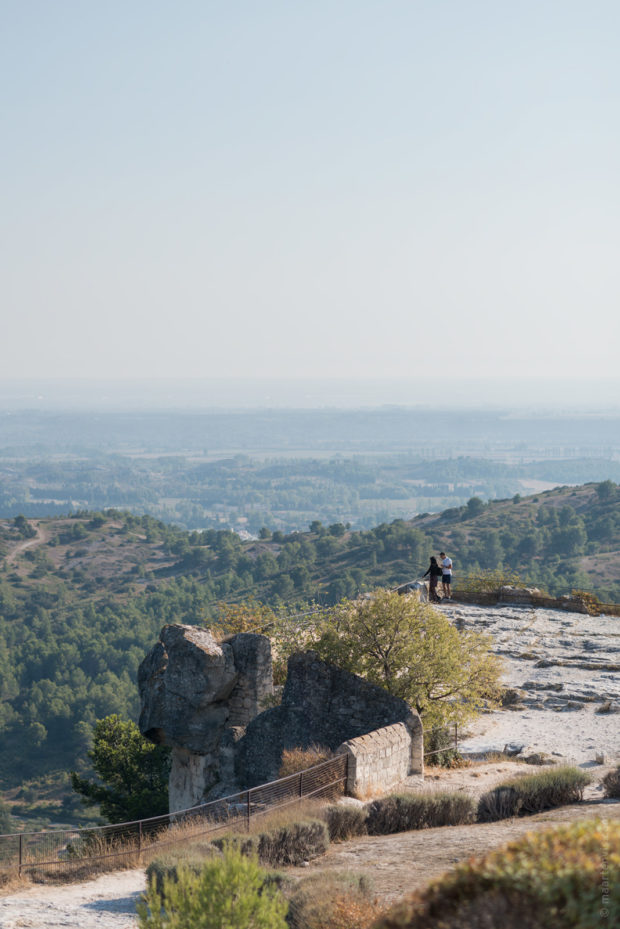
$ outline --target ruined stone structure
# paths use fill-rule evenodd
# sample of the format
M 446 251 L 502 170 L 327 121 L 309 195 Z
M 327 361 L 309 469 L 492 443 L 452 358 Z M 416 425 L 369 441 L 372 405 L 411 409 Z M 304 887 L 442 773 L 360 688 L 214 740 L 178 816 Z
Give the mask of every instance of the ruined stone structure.
M 317 744 L 336 750 L 346 741 L 398 722 L 403 723 L 412 736 L 411 773 L 422 773 L 422 726 L 418 715 L 405 701 L 366 681 L 321 660 L 312 651 L 292 656 L 289 660 L 287 678 L 281 705 L 266 711 L 250 722 L 239 746 L 237 770 L 240 781 L 246 786 L 254 786 L 276 778 L 283 750 Z
M 371 732 L 348 741 L 338 748 L 338 752 L 348 754 L 347 789 L 348 794 L 363 798 L 378 792 L 384 791 L 401 782 L 412 773 L 422 773 L 421 745 L 412 734 L 406 724 L 401 722 Z
M 277 779 L 283 749 L 319 744 L 354 757 L 353 770 L 359 770 L 360 783 L 388 786 L 403 775 L 423 772 L 422 726 L 418 715 L 402 700 L 352 674 L 324 662 L 311 652 L 291 656 L 281 705 L 263 711 L 265 700 L 272 692 L 271 642 L 263 636 L 240 633 L 219 645 L 209 631 L 192 626 L 170 625 L 163 627 L 160 638 L 140 666 L 138 680 L 142 706 L 139 723 L 142 733 L 152 740 L 172 747 L 172 766 L 170 778 L 170 811 L 186 809 L 212 798 Z M 379 729 L 383 733 L 356 745 L 351 741 Z

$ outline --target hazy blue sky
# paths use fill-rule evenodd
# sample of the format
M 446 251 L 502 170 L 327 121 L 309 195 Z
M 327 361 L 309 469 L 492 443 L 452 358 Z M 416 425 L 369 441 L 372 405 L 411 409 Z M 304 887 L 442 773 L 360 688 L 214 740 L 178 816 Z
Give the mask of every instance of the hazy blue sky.
M 2 112 L 0 243 L 2 327 L 0 376 L 163 377 L 271 376 L 360 377 L 547 375 L 585 377 L 615 374 L 619 327 L 620 4 L 615 0 L 380 0 L 215 2 L 142 0 L 0 0 L 0 56 Z

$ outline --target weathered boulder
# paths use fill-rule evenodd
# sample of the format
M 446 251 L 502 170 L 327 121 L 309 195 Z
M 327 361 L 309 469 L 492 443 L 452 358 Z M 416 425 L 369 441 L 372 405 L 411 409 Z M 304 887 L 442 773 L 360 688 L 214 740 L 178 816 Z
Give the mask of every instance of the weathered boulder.
M 218 746 L 220 732 L 228 720 L 229 712 L 227 702 L 238 679 L 232 647 L 227 643 L 219 645 L 208 630 L 186 625 L 167 625 L 162 629 L 159 640 L 140 665 L 138 673 L 138 684 L 142 707 L 139 722 L 140 731 L 153 741 L 207 755 Z
M 141 701 L 140 731 L 152 741 L 173 747 L 168 797 L 171 811 L 186 809 L 202 802 L 217 785 L 234 777 L 234 747 L 247 723 L 260 712 L 262 700 L 272 692 L 272 666 L 270 640 L 261 635 L 239 634 L 220 644 L 208 630 L 186 625 L 167 625 L 161 631 L 159 640 L 141 663 L 138 673 L 138 683 Z
M 419 716 L 405 701 L 366 681 L 321 660 L 313 651 L 294 655 L 289 659 L 287 679 L 281 705 L 261 713 L 247 727 L 245 735 L 240 741 L 237 757 L 237 774 L 242 787 L 250 787 L 277 778 L 283 750 L 317 744 L 335 749 L 347 741 L 398 722 L 404 722 L 412 736 L 412 750 L 411 773 L 422 773 L 422 726 Z

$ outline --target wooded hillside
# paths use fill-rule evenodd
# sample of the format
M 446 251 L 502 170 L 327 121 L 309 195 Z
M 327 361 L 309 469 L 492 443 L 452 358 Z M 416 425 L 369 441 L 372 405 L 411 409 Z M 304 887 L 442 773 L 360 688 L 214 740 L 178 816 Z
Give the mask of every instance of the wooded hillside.
M 29 521 L 20 518 L 0 523 L 0 735 L 0 786 L 6 789 L 41 775 L 83 766 L 94 720 L 112 713 L 137 718 L 136 669 L 165 622 L 217 622 L 219 601 L 240 602 L 252 596 L 280 611 L 315 600 L 326 605 L 376 586 L 394 586 L 422 575 L 430 554 L 445 549 L 454 560 L 456 589 L 470 570 L 505 568 L 557 594 L 574 588 L 591 589 L 604 598 L 620 600 L 620 489 L 609 481 L 574 488 L 560 488 L 531 497 L 485 503 L 473 497 L 466 506 L 353 533 L 340 523 L 326 527 L 314 521 L 307 532 L 285 535 L 264 530 L 257 541 L 244 542 L 232 531 L 186 532 L 147 517 L 137 517 L 117 511 Z

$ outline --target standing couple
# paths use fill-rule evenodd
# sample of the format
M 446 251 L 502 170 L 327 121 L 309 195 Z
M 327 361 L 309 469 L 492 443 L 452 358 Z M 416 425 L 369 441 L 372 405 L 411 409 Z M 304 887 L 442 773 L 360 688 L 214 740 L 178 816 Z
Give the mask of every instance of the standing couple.
M 443 599 L 451 599 L 452 561 L 443 551 L 439 554 L 440 564 L 434 556 L 430 556 L 430 563 L 429 567 L 423 576 L 429 576 L 429 599 L 433 602 L 440 602 L 437 592 L 438 578 L 442 578 Z

